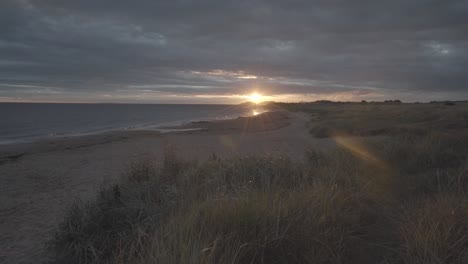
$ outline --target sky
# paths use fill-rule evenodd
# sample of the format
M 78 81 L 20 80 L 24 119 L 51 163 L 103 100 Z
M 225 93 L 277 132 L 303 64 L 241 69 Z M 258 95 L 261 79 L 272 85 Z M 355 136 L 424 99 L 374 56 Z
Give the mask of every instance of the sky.
M 389 1 L 369 0 L 283 0 L 258 1 L 252 0 L 221 1 L 217 0 L 78 0 L 0 0 L 0 101 L 9 102 L 208 103 L 237 103 L 245 101 L 253 91 L 263 95 L 264 100 L 289 101 L 339 100 L 343 101 L 399 99 L 403 101 L 468 100 L 468 0 L 393 0 Z

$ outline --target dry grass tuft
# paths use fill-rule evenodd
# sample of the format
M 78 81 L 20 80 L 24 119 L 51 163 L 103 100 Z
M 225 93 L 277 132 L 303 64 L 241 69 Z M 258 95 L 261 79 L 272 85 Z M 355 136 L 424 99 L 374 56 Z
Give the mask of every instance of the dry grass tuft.
M 450 263 L 468 263 L 468 202 L 465 197 L 458 197 L 454 195 L 441 195 L 434 198 L 427 198 L 407 206 L 400 222 L 400 226 L 399 231 L 401 243 L 401 257 L 405 263 L 419 263 L 423 264 Z

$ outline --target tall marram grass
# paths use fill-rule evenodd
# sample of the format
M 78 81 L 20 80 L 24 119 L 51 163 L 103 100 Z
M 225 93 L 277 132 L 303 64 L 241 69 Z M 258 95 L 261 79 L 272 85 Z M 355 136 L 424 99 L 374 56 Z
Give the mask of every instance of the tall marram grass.
M 306 153 L 303 160 L 295 161 L 279 156 L 260 157 L 250 156 L 222 159 L 215 156 L 202 163 L 186 162 L 177 158 L 176 152 L 169 148 L 161 166 L 156 166 L 150 159 L 130 165 L 124 182 L 103 189 L 94 201 L 74 205 L 61 225 L 51 246 L 57 263 L 287 263 L 468 263 L 468 250 L 467 147 L 465 142 L 441 135 L 428 135 L 424 137 L 408 137 L 366 144 L 368 151 L 380 159 L 381 163 L 377 164 L 364 160 L 351 151 L 339 148 L 323 152 L 312 150 Z
M 466 263 L 468 259 L 468 203 L 465 197 L 460 197 L 454 194 L 446 194 L 433 197 L 428 197 L 408 205 L 399 223 L 399 230 L 401 246 L 401 254 L 402 258 L 405 263 L 425 264 L 448 263 Z

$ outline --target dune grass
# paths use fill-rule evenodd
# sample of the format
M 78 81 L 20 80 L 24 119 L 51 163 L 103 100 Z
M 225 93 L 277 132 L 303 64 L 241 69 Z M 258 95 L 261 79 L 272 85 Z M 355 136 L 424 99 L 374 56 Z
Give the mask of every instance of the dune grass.
M 403 134 L 410 134 L 420 136 L 426 135 L 434 131 L 440 132 L 441 131 L 458 134 L 468 132 L 468 102 L 458 102 L 453 105 L 447 105 L 442 103 L 434 104 L 404 104 L 382 103 L 292 103 L 289 104 L 277 103 L 278 107 L 285 108 L 292 111 L 300 111 L 311 113 L 313 124 L 310 129 L 310 133 L 317 137 L 331 137 L 337 135 L 369 136 L 384 135 L 388 135 L 395 136 Z
M 468 263 L 468 143 L 465 136 L 437 131 L 432 131 L 417 136 L 413 133 L 403 133 L 380 140 L 337 138 L 337 148 L 326 151 L 309 150 L 301 161 L 279 156 L 250 156 L 221 159 L 215 156 L 201 163 L 189 162 L 179 159 L 173 149 L 168 147 L 162 165 L 158 166 L 149 159 L 130 165 L 124 182 L 103 189 L 94 201 L 77 203 L 70 210 L 51 244 L 57 263 L 328 263 Z
M 454 194 L 444 194 L 433 197 L 426 197 L 405 207 L 404 211 L 399 222 L 399 228 L 400 256 L 405 263 L 465 263 L 468 259 L 468 204 L 465 197 Z

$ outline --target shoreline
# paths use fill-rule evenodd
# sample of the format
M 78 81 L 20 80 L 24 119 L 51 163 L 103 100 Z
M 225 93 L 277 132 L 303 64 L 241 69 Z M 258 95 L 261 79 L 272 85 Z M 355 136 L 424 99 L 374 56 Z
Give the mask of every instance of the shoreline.
M 167 134 L 180 134 L 207 133 L 234 133 L 245 129 L 245 132 L 258 132 L 277 129 L 288 125 L 286 111 L 265 111 L 260 114 L 252 116 L 242 116 L 226 119 L 199 120 L 170 125 L 159 125 L 152 129 L 123 129 L 104 131 L 92 133 L 42 138 L 30 141 L 0 144 L 0 164 L 11 161 L 15 161 L 25 155 L 32 154 L 39 152 L 48 152 L 57 150 L 61 147 L 68 150 L 76 148 L 85 147 L 141 137 L 160 137 Z M 266 122 L 261 122 L 258 124 L 263 124 L 268 123 L 264 128 L 257 125 L 249 125 L 263 119 L 269 120 Z M 26 151 L 31 148 L 37 151 Z
M 220 117 L 188 119 L 168 122 L 157 124 L 144 124 L 111 128 L 107 128 L 97 129 L 93 131 L 72 133 L 54 134 L 28 137 L 9 139 L 0 139 L 0 151 L 3 145 L 4 146 L 19 144 L 29 144 L 44 141 L 60 140 L 67 138 L 73 138 L 91 136 L 95 136 L 110 133 L 121 133 L 137 131 L 154 131 L 162 133 L 167 133 L 173 131 L 165 131 L 166 126 L 175 132 L 182 130 L 184 128 L 178 128 L 192 123 L 203 122 L 211 122 L 231 120 L 239 118 L 247 118 L 256 116 L 256 114 L 244 115 L 236 115 Z M 272 110 L 263 109 L 260 113 L 261 114 L 272 111 Z

